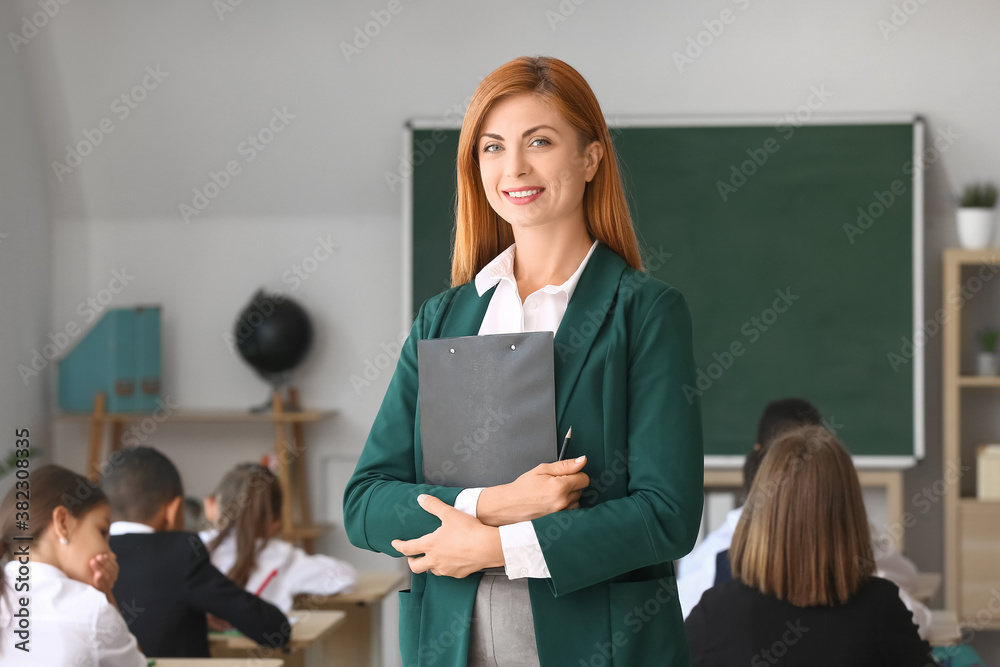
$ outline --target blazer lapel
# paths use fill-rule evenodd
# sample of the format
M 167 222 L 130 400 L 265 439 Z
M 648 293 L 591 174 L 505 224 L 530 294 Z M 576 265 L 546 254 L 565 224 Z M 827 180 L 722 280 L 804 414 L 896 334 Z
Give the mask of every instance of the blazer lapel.
M 495 285 L 480 297 L 473 279 L 453 292 L 450 303 L 444 303 L 441 307 L 444 316 L 439 319 L 439 325 L 429 333 L 429 338 L 472 336 L 478 333 L 497 285 Z
M 598 243 L 581 276 L 554 338 L 554 369 L 556 389 L 556 411 L 557 419 L 562 415 L 600 326 L 616 298 L 621 275 L 628 264 L 605 243 Z M 445 314 L 436 329 L 429 332 L 431 338 L 477 335 L 496 286 L 480 296 L 471 280 L 453 293 L 451 304 L 442 304 Z
M 556 411 L 557 419 L 561 417 L 598 331 L 607 313 L 616 299 L 621 276 L 627 265 L 625 261 L 606 244 L 599 242 L 580 277 L 554 338 L 556 399 Z

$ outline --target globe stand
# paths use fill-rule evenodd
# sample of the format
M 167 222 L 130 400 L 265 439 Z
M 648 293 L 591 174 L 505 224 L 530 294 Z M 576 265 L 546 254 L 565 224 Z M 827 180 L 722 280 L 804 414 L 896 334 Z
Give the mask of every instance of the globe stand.
M 268 396 L 262 404 L 250 408 L 250 413 L 264 413 L 273 411 L 273 398 L 275 394 L 281 394 L 286 386 L 290 386 L 292 379 L 292 373 L 288 371 L 280 373 L 259 373 L 272 388 Z M 298 407 L 289 406 L 288 411 L 297 411 Z

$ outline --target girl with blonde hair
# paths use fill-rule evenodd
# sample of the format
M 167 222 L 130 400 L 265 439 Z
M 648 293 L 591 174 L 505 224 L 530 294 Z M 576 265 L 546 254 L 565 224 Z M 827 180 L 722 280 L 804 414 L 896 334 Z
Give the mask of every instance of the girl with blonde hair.
M 900 599 L 898 586 L 874 575 L 872 541 L 858 478 L 849 454 L 832 433 L 822 426 L 805 426 L 778 437 L 766 451 L 752 485 L 728 552 L 734 579 L 706 591 L 685 622 L 695 665 L 781 664 L 814 667 L 850 665 L 856 667 L 936 665 L 927 642 L 921 640 L 911 614 Z

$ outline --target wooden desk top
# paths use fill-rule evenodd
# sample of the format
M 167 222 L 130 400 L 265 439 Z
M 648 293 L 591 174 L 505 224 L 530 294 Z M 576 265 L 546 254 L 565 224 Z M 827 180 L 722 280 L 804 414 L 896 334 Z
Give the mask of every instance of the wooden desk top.
M 289 645 L 293 650 L 307 647 L 328 634 L 345 621 L 347 613 L 336 610 L 295 610 L 288 614 L 289 618 L 296 617 L 296 621 L 292 626 L 292 633 Z M 252 649 L 258 647 L 257 643 L 242 635 L 215 633 L 209 633 L 210 642 L 218 643 L 229 649 Z
M 172 423 L 271 423 L 275 422 L 292 423 L 307 423 L 323 421 L 337 414 L 337 410 L 313 410 L 287 411 L 277 415 L 271 412 L 252 413 L 248 411 L 231 410 L 179 409 L 170 413 L 166 420 Z M 136 413 L 105 413 L 97 418 L 101 422 L 119 422 L 140 421 L 154 413 L 134 412 Z M 95 415 L 91 413 L 67 412 L 56 412 L 53 419 L 62 422 L 90 422 L 95 419 Z
M 155 667 L 283 667 L 284 661 L 280 659 L 243 658 L 156 658 Z
M 961 629 L 958 622 L 957 615 L 953 612 L 945 610 L 931 610 L 932 618 L 930 635 L 928 640 L 932 646 L 941 646 L 954 645 L 960 643 L 961 639 Z
M 321 609 L 330 604 L 342 605 L 347 604 L 369 605 L 377 603 L 399 587 L 402 582 L 406 579 L 406 575 L 396 572 L 360 572 L 358 578 L 358 586 L 354 591 L 327 596 L 307 595 L 296 595 L 294 605 L 295 609 Z

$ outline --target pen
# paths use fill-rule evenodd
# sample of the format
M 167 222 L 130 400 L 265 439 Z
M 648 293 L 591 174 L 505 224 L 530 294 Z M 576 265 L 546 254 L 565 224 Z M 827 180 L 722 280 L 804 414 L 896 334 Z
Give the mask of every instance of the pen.
M 572 426 L 570 426 L 569 430 L 568 430 L 559 452 L 558 461 L 563 461 L 571 438 Z

